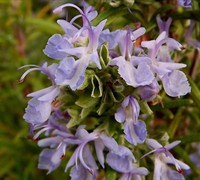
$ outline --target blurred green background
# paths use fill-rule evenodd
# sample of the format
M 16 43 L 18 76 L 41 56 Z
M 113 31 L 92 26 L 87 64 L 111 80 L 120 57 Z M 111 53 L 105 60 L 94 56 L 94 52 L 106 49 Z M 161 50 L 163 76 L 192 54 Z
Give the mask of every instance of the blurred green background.
M 60 32 L 62 31 L 56 23 L 56 16 L 51 13 L 53 5 L 47 1 L 31 0 L 0 0 L 0 77 L 0 100 L 1 104 L 0 109 L 0 179 L 12 180 L 39 179 L 56 179 L 58 171 L 46 177 L 46 171 L 41 171 L 37 169 L 37 162 L 39 153 L 41 149 L 37 147 L 37 143 L 32 141 L 28 134 L 28 124 L 23 119 L 24 110 L 27 105 L 28 98 L 26 98 L 26 94 L 36 90 L 42 89 L 48 85 L 48 80 L 37 72 L 33 72 L 31 76 L 27 76 L 26 80 L 23 84 L 18 82 L 22 73 L 27 69 L 18 70 L 18 68 L 24 65 L 31 64 L 41 65 L 42 61 L 47 60 L 47 57 L 43 54 L 43 50 L 48 39 L 52 34 Z M 67 176 L 61 171 L 59 177 L 61 178 Z
M 28 134 L 28 125 L 23 119 L 24 110 L 27 105 L 28 98 L 25 97 L 29 93 L 47 87 L 49 83 L 47 79 L 38 72 L 34 72 L 27 76 L 25 82 L 19 83 L 18 81 L 25 69 L 18 70 L 19 67 L 29 64 L 34 64 L 38 65 L 49 59 L 42 53 L 48 38 L 55 33 L 62 33 L 62 31 L 56 22 L 58 15 L 52 14 L 52 9 L 62 3 L 71 2 L 66 0 L 51 1 L 43 0 L 0 0 L 0 95 L 0 179 L 11 180 L 52 179 L 67 179 L 67 175 L 63 171 L 65 163 L 59 168 L 49 175 L 44 171 L 37 169 L 37 164 L 38 158 L 41 148 L 37 147 L 37 143 L 32 141 Z M 200 143 L 200 90 L 200 73 L 198 50 L 190 46 L 181 56 L 180 61 L 185 63 L 189 66 L 184 71 L 192 77 L 190 81 L 193 89 L 192 93 L 183 99 L 174 101 L 166 96 L 164 99 L 165 109 L 155 105 L 151 108 L 156 112 L 156 127 L 161 128 L 164 126 L 171 139 L 182 139 L 181 147 L 177 147 L 175 152 L 187 163 L 192 167 L 192 172 L 187 179 L 198 179 L 200 174 L 199 169 L 189 158 L 189 154 L 199 151 L 195 149 L 195 143 Z M 123 28 L 129 24 L 132 28 L 134 24 L 140 21 L 150 35 L 148 38 L 155 38 L 158 34 L 158 30 L 155 18 L 158 13 L 165 14 L 170 10 L 172 16 L 176 20 L 172 27 L 173 34 L 181 43 L 185 44 L 184 34 L 188 19 L 193 18 L 198 22 L 193 37 L 199 40 L 200 36 L 200 19 L 199 15 L 200 3 L 197 1 L 193 1 L 195 6 L 192 10 L 182 10 L 174 11 L 172 6 L 168 6 L 167 1 L 160 2 L 155 0 L 136 1 L 135 5 L 131 7 L 132 12 L 136 12 L 133 17 L 126 7 L 131 5 L 127 1 L 123 1 L 119 7 L 112 7 L 105 1 L 95 1 L 90 1 L 101 14 L 93 23 L 96 24 L 103 19 L 108 18 L 107 25 L 112 29 Z M 143 11 L 148 12 L 148 16 L 144 16 Z M 161 116 L 164 121 L 160 120 Z

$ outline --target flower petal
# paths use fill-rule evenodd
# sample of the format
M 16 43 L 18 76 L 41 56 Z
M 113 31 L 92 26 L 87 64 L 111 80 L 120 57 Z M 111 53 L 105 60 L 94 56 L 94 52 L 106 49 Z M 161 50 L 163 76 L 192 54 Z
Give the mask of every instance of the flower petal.
M 140 143 L 143 143 L 145 140 L 147 135 L 146 124 L 145 125 L 144 121 L 138 120 L 136 124 L 134 124 L 134 126 L 135 134 L 136 134 L 140 141 Z
M 135 123 L 127 122 L 124 124 L 124 132 L 126 136 L 125 137 L 126 140 L 130 143 L 136 146 L 138 144 L 140 144 L 144 142 L 147 134 L 146 127 L 145 123 L 139 120 L 135 125 Z
M 170 169 L 168 167 L 167 174 L 168 179 L 175 180 L 185 180 L 184 176 L 178 172 Z
M 101 141 L 97 140 L 93 143 L 95 144 L 95 149 L 97 157 L 97 158 L 99 162 L 103 168 L 105 167 L 104 164 L 104 156 L 103 151 L 105 146 L 104 145 Z
M 146 144 L 150 147 L 154 149 L 162 148 L 163 146 L 155 140 L 153 139 L 146 139 Z
M 117 112 L 115 114 L 115 120 L 120 123 L 123 123 L 125 121 L 126 115 L 125 110 L 124 112 L 123 108 L 119 108 Z
M 143 176 L 149 175 L 147 174 L 149 173 L 147 169 L 143 167 L 139 167 L 139 168 L 134 167 L 130 172 L 131 174 L 135 174 Z
M 162 179 L 163 173 L 163 168 L 164 170 L 163 165 L 166 165 L 162 163 L 159 158 L 156 157 L 155 160 L 154 165 L 155 163 L 154 171 L 153 180 L 162 180 L 163 178 Z
M 55 154 L 56 150 L 50 149 L 45 149 L 40 153 L 38 167 L 39 169 L 43 169 L 48 170 L 48 174 L 54 170 L 60 165 L 61 159 L 60 159 L 56 162 L 52 162 L 51 159 L 54 154 Z
M 119 146 L 119 147 L 118 151 L 111 151 L 107 154 L 106 161 L 111 168 L 119 172 L 124 173 L 128 173 L 132 168 L 132 160 L 133 160 L 132 158 L 133 156 L 129 149 L 123 146 Z
M 61 142 L 62 138 L 59 136 L 55 136 L 57 137 L 51 137 L 39 140 L 38 142 L 38 146 L 42 147 L 49 146 L 52 148 L 59 144 Z
M 67 58 L 61 61 L 59 65 L 56 73 L 56 77 L 55 82 L 56 80 L 57 85 L 68 85 L 70 86 L 72 90 L 76 90 L 82 84 L 84 80 L 84 76 L 85 70 L 88 64 L 88 59 L 81 59 L 77 61 L 73 60 L 75 59 L 73 58 L 69 57 L 71 58 Z
M 87 178 L 87 171 L 83 166 L 81 163 L 77 166 L 73 166 L 71 169 L 70 174 L 71 180 L 76 180 L 85 179 L 86 180 Z
M 181 161 L 174 158 L 168 157 L 169 156 L 166 157 L 165 155 L 164 160 L 165 162 L 170 164 L 174 164 L 175 166 L 179 167 L 178 171 L 180 169 L 187 170 L 191 168 L 188 166 L 188 165 Z
M 36 124 L 45 122 L 49 117 L 51 113 L 51 102 L 47 101 L 40 101 L 35 98 L 31 99 L 28 103 L 28 105 L 26 109 L 25 108 L 25 113 L 23 117 L 26 121 L 32 124 Z
M 191 92 L 191 88 L 189 84 L 186 76 L 183 72 L 176 70 L 175 70 L 171 73 L 169 73 L 165 75 L 162 79 L 164 89 L 167 94 L 172 97 L 179 97 L 185 95 L 190 92 Z
M 51 37 L 50 37 L 44 50 L 43 51 L 48 57 L 56 59 L 60 59 L 58 60 L 65 58 L 67 55 L 67 53 L 63 51 L 60 51 L 60 50 L 69 48 L 71 47 L 70 43 L 59 34 L 56 34 Z
M 134 41 L 135 40 L 144 34 L 145 34 L 146 30 L 144 27 L 141 27 L 137 29 L 131 33 L 131 40 Z
M 66 33 L 67 37 L 70 36 L 68 37 L 73 37 L 78 31 L 78 29 L 70 23 L 65 20 L 58 20 L 57 23 L 61 26 L 65 33 Z
M 171 143 L 166 145 L 167 146 L 163 146 L 168 150 L 169 150 L 173 148 L 182 142 L 179 140 L 177 141 L 175 141 Z
M 118 145 L 114 138 L 110 137 L 105 134 L 101 134 L 100 137 L 100 138 L 105 146 L 110 150 L 113 150 L 114 151 L 118 149 Z

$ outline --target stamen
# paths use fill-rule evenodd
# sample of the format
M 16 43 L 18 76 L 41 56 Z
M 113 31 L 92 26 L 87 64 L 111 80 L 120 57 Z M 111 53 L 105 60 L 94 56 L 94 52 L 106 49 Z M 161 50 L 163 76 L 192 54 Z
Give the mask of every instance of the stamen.
M 34 142 L 37 142 L 41 139 L 37 138 L 32 138 L 33 143 Z
M 65 157 L 65 156 L 64 153 L 60 158 L 62 161 Z
M 53 13 L 61 13 L 63 8 L 68 7 L 72 7 L 76 9 L 82 14 L 83 14 L 83 11 L 77 6 L 73 4 L 69 3 L 62 5 L 53 10 Z
M 53 108 L 58 108 L 62 103 L 58 100 L 54 100 L 51 104 Z
M 181 174 L 183 174 L 183 170 L 181 169 L 177 169 L 177 172 Z
M 19 83 L 23 83 L 24 81 L 24 79 L 20 79 L 16 81 Z
M 187 49 L 186 48 L 182 46 L 180 49 L 183 50 Z

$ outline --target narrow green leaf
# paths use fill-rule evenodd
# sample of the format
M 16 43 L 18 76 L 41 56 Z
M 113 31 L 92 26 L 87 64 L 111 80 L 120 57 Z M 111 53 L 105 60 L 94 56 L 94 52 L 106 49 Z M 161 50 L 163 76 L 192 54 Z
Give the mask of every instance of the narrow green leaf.
M 85 108 L 81 110 L 80 118 L 83 119 L 87 117 L 92 110 L 94 110 L 94 107 L 88 107 L 90 108 Z
M 88 88 L 88 84 L 89 85 L 91 81 L 90 82 L 91 78 L 95 75 L 95 72 L 94 71 L 90 69 L 86 69 L 85 75 L 85 79 L 83 83 L 78 89 L 79 90 L 84 90 L 87 86 Z
M 91 79 L 92 87 L 92 91 L 91 96 L 95 98 L 97 97 L 101 97 L 102 95 L 103 89 L 103 85 L 100 79 L 97 75 L 94 75 Z
M 186 108 L 180 108 L 176 114 L 175 117 L 170 125 L 168 133 L 169 133 L 169 135 L 171 138 L 174 137 L 174 136 L 179 125 L 182 118 L 182 114 L 185 109 Z
M 78 119 L 71 119 L 67 125 L 67 128 L 71 128 L 75 126 L 80 124 L 80 123 L 84 120 L 80 118 Z
M 190 133 L 190 134 L 185 136 L 181 138 L 178 139 L 180 139 L 182 144 L 186 144 L 193 143 L 198 142 L 196 143 L 200 142 L 200 135 L 197 133 Z
M 150 115 L 154 114 L 153 113 L 151 109 L 146 101 L 139 101 L 140 108 L 143 113 Z
M 92 25 L 95 26 L 101 22 L 102 20 L 107 19 L 108 19 L 106 25 L 108 25 L 114 22 L 116 22 L 117 19 L 116 18 L 124 15 L 128 13 L 127 8 L 119 7 L 117 8 L 109 8 L 102 13 L 101 13 L 92 21 Z M 118 16 L 115 15 L 117 14 Z
M 103 44 L 100 49 L 100 62 L 103 69 L 107 67 L 110 60 L 109 56 L 109 52 L 107 46 L 107 44 Z
M 100 105 L 98 109 L 97 110 L 98 115 L 102 115 L 105 111 L 107 109 L 108 103 L 109 102 L 108 99 L 108 91 L 106 90 L 103 95 L 101 99 Z
M 171 99 L 166 101 L 164 100 L 163 99 L 164 108 L 174 108 L 178 107 L 185 106 L 193 104 L 193 100 L 191 99 Z
M 191 78 L 188 76 L 188 79 L 191 86 L 191 96 L 194 101 L 198 107 L 199 109 L 200 107 L 200 90 L 199 89 Z
M 67 109 L 67 111 L 69 114 L 71 118 L 68 124 L 67 125 L 68 128 L 70 128 L 74 126 L 79 124 L 83 119 L 81 119 L 79 115 L 80 115 L 80 111 L 76 109 L 72 108 L 68 108 L 70 109 Z
M 38 29 L 51 35 L 53 31 L 54 32 L 61 33 L 63 32 L 58 24 L 57 24 L 53 21 L 45 19 L 45 20 L 38 18 L 27 17 L 25 20 L 25 24 L 29 26 L 30 25 L 35 25 L 37 29 Z
M 119 102 L 123 100 L 124 99 L 124 95 L 121 93 L 115 92 L 111 90 L 109 90 L 109 94 L 113 102 Z
M 90 96 L 92 95 L 85 93 L 84 96 L 80 96 L 76 102 L 74 103 L 77 105 L 83 108 L 88 108 L 93 106 L 93 107 L 98 103 L 99 99 L 100 98 L 95 98 Z

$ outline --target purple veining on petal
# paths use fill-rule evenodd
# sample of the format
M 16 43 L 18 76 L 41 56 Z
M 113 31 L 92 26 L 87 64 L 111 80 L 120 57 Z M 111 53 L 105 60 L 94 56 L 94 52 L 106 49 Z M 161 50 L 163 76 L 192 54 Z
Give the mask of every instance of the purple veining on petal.
M 146 127 L 146 123 L 145 125 L 144 121 L 138 120 L 139 121 L 135 124 L 134 125 L 134 129 L 137 136 L 141 142 L 144 142 L 146 138 L 147 134 Z
M 120 109 L 119 107 L 117 111 L 115 114 L 115 119 L 120 123 L 124 123 L 124 127 L 125 139 L 130 143 L 136 146 L 138 143 L 140 144 L 144 142 L 146 138 L 147 135 L 146 126 L 144 122 L 140 120 L 138 120 L 140 109 L 139 105 L 137 101 L 134 97 L 130 96 L 127 96 L 122 103 Z
M 186 8 L 192 8 L 192 4 L 191 0 L 177 0 L 178 5 L 183 7 Z
M 156 19 L 157 21 L 157 25 L 158 23 L 160 33 L 162 33 L 164 30 L 166 33 L 167 38 L 169 35 L 169 29 L 172 22 L 172 18 L 169 18 L 165 21 L 162 20 L 160 16 L 161 15 L 157 15 Z

